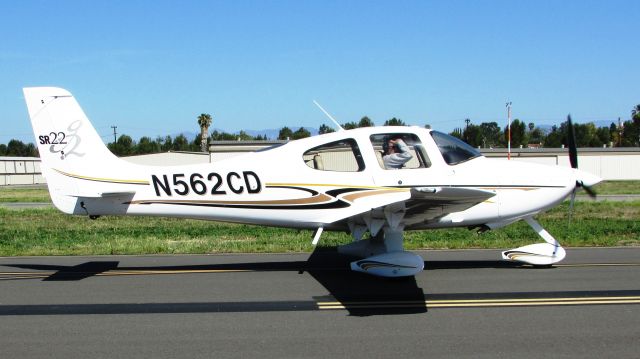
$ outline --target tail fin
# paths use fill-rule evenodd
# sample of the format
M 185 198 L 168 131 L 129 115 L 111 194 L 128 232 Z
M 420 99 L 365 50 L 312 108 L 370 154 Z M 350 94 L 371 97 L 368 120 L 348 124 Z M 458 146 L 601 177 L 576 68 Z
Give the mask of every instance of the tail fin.
M 78 197 L 96 192 L 94 187 L 83 185 L 72 178 L 69 174 L 93 172 L 105 172 L 105 169 L 126 167 L 126 163 L 112 154 L 106 146 L 71 93 L 61 88 L 37 87 L 37 88 L 23 88 L 24 95 L 41 159 L 41 166 L 42 172 L 46 179 L 52 199 L 57 208 L 66 213 L 83 213 L 79 208 Z
M 54 168 L 63 167 L 73 167 L 81 162 L 88 163 L 100 163 L 106 161 L 112 162 L 119 160 L 106 147 L 98 134 L 71 93 L 63 89 L 57 88 L 39 87 L 41 88 L 23 88 L 25 98 L 42 162 L 45 166 Z

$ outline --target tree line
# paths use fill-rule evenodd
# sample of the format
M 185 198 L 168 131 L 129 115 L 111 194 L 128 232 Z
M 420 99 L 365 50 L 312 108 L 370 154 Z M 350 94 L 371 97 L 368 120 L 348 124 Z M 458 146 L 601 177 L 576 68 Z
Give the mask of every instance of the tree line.
M 632 111 L 632 119 L 617 124 L 612 122 L 608 127 L 596 127 L 594 123 L 574 124 L 574 131 L 578 147 L 601 147 L 605 146 L 622 147 L 640 147 L 640 104 Z M 512 147 L 535 147 L 556 148 L 568 145 L 568 120 L 557 126 L 553 126 L 549 129 L 545 130 L 532 123 L 526 123 L 517 119 L 511 122 L 510 138 Z M 496 122 L 486 122 L 476 125 L 468 121 L 464 129 L 458 127 L 450 134 L 463 140 L 473 146 L 483 148 L 506 147 L 509 135 L 506 127 L 501 129 Z
M 125 134 L 120 135 L 116 141 L 106 145 L 117 156 L 125 156 L 175 151 L 207 152 L 208 141 L 263 141 L 270 140 L 264 135 L 252 136 L 243 131 L 236 133 L 228 133 L 215 130 L 204 140 L 212 121 L 211 115 L 202 113 L 197 120 L 200 132 L 192 141 L 182 134 L 175 136 L 159 136 L 154 139 L 145 135 L 137 141 Z M 631 112 L 631 119 L 617 123 L 612 123 L 607 127 L 596 127 L 594 123 L 574 124 L 577 147 L 600 147 L 604 145 L 618 147 L 640 147 L 640 105 L 636 105 Z M 511 146 L 556 148 L 568 145 L 568 126 L 566 122 L 546 130 L 532 123 L 528 123 L 515 119 L 511 124 Z M 475 147 L 486 148 L 507 147 L 507 129 L 499 126 L 497 122 L 486 122 L 475 124 L 467 118 L 465 128 L 456 128 L 450 134 L 461 139 Z M 38 157 L 37 147 L 32 143 L 24 143 L 13 138 L 6 144 L 0 144 L 0 156 Z M 279 132 L 277 140 L 293 140 L 312 136 L 310 131 L 302 127 L 295 131 L 285 125 Z M 368 116 L 363 116 L 359 121 L 348 122 L 341 125 L 345 130 L 376 125 Z M 384 122 L 383 126 L 406 126 L 406 122 L 394 117 Z M 335 129 L 325 124 L 321 124 L 318 130 L 318 134 L 333 133 Z

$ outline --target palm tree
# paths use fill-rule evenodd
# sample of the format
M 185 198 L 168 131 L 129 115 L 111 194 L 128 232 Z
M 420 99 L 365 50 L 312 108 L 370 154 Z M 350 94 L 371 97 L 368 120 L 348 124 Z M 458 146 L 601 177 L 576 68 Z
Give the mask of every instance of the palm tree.
M 636 119 L 635 118 L 640 116 L 640 104 L 639 104 L 635 106 L 632 111 L 632 119 Z
M 207 146 L 208 142 L 207 140 L 208 138 L 208 129 L 212 122 L 212 117 L 208 114 L 204 113 L 198 116 L 198 125 L 200 126 L 201 130 L 201 151 L 203 152 L 207 152 L 208 150 Z

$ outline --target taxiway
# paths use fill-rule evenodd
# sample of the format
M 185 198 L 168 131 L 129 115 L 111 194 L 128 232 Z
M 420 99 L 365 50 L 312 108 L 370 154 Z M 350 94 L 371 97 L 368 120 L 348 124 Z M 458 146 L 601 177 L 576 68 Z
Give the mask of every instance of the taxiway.
M 425 271 L 409 279 L 384 279 L 347 271 L 346 260 L 330 250 L 307 254 L 60 257 L 0 257 L 0 349 L 6 358 L 165 357 L 387 357 L 401 355 L 405 357 L 495 358 L 530 357 L 597 357 L 636 358 L 640 349 L 640 247 L 600 249 L 568 249 L 567 259 L 554 267 L 539 269 L 502 262 L 498 250 L 433 251 L 417 252 L 425 258 Z

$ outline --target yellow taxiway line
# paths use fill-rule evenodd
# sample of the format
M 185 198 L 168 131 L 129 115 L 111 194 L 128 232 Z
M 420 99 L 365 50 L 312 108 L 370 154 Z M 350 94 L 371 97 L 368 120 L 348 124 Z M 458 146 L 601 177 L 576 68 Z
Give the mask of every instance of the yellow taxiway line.
M 414 308 L 418 307 L 435 308 L 455 308 L 478 307 L 507 307 L 532 306 L 584 305 L 609 304 L 640 304 L 640 296 L 623 296 L 621 297 L 578 297 L 562 298 L 498 299 L 456 300 L 436 300 L 414 301 L 364 302 L 318 302 L 319 309 L 324 310 L 351 309 L 399 308 Z

